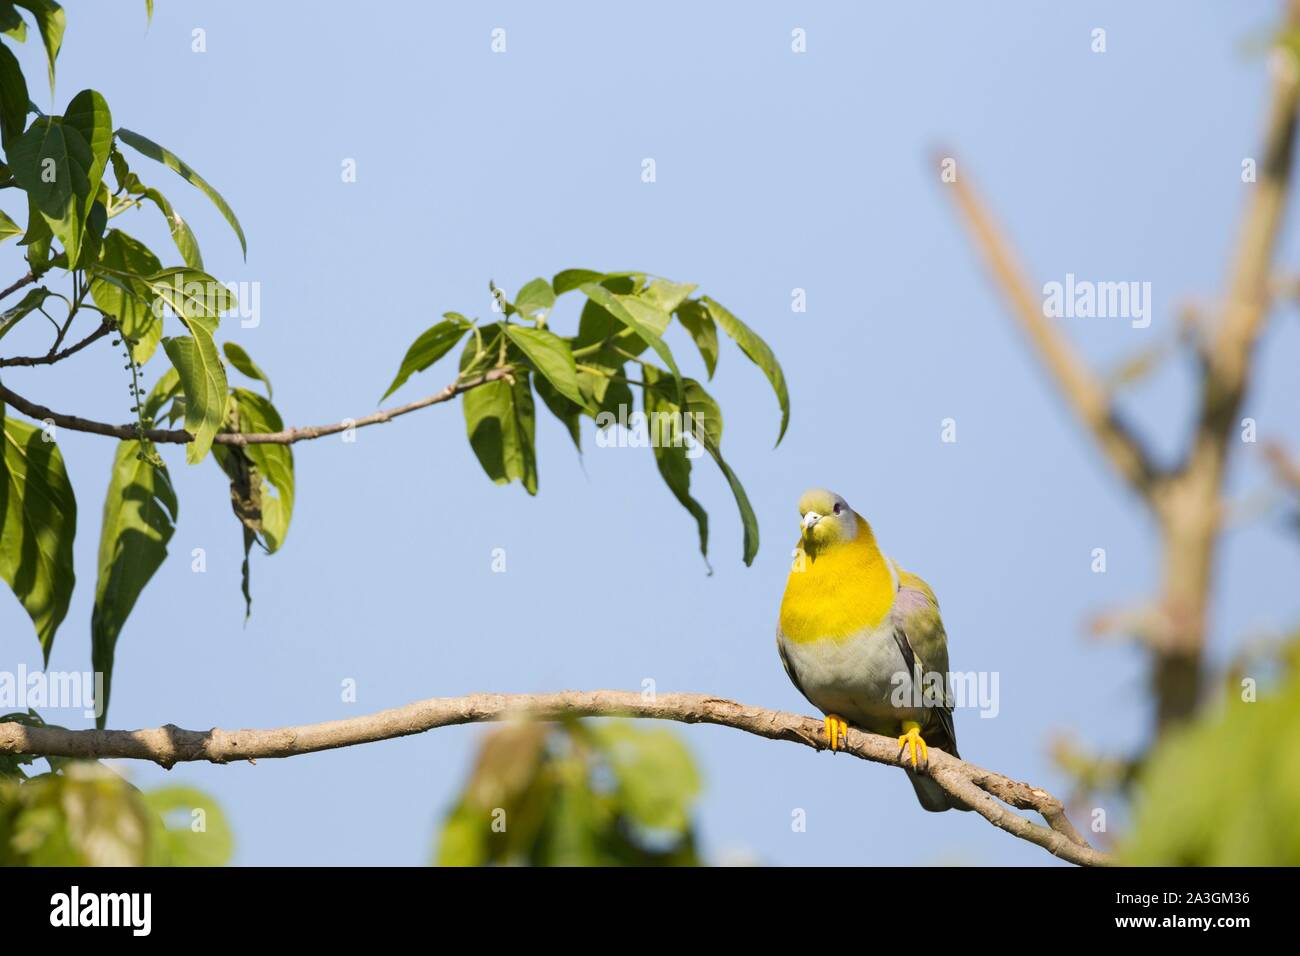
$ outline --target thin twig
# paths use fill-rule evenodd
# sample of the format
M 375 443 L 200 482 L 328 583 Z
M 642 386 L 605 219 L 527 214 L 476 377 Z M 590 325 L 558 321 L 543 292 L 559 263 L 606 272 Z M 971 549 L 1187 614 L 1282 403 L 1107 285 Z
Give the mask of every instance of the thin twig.
M 435 394 L 393 409 L 380 411 L 363 417 L 324 425 L 296 427 L 268 433 L 247 433 L 221 432 L 214 437 L 214 443 L 241 447 L 253 444 L 272 444 L 287 445 L 386 422 L 414 411 L 448 401 L 460 394 L 487 383 L 510 377 L 511 368 L 493 369 L 474 378 L 450 384 Z M 0 400 L 34 420 L 52 423 L 63 429 L 125 439 L 136 439 L 142 436 L 136 424 L 114 425 L 57 412 L 24 398 L 0 383 Z M 146 429 L 142 435 L 156 444 L 186 444 L 194 440 L 192 434 L 183 429 Z
M 0 358 L 0 367 L 26 367 L 55 364 L 75 354 L 114 330 L 114 324 L 106 318 L 97 329 L 78 342 L 60 351 L 52 352 L 44 356 L 29 357 L 21 356 L 6 358 Z
M 172 725 L 143 730 L 78 730 L 0 722 L 0 753 L 96 759 L 111 758 L 148 760 L 167 768 L 186 760 L 222 763 L 293 756 L 407 736 L 446 726 L 521 718 L 540 720 L 619 716 L 727 726 L 768 739 L 791 741 L 820 750 L 826 747 L 822 720 L 699 694 L 668 694 L 646 697 L 641 692 L 600 691 L 526 695 L 477 694 L 451 698 L 433 698 L 367 715 L 312 724 L 264 730 L 185 730 Z M 1109 864 L 1108 855 L 1090 846 L 1068 821 L 1062 803 L 1050 793 L 929 748 L 929 774 L 948 793 L 960 799 L 995 826 L 1080 866 Z M 843 751 L 868 761 L 897 767 L 897 741 L 850 728 Z M 1047 821 L 1046 828 L 1014 812 L 1010 808 L 1037 811 Z
M 14 292 L 36 281 L 35 275 L 31 271 L 0 292 L 0 300 L 4 299 Z

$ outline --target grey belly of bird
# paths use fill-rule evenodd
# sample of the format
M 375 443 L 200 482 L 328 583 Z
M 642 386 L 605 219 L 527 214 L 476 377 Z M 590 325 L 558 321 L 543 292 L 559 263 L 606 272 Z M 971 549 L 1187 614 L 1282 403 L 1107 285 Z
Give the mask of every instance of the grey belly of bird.
M 924 725 L 927 715 L 923 708 L 913 705 L 913 680 L 890 629 L 881 629 L 840 641 L 827 640 L 810 643 L 794 643 L 778 633 L 778 640 L 796 683 L 811 703 L 825 713 L 833 713 L 861 729 L 884 734 L 900 734 L 902 721 L 913 720 Z

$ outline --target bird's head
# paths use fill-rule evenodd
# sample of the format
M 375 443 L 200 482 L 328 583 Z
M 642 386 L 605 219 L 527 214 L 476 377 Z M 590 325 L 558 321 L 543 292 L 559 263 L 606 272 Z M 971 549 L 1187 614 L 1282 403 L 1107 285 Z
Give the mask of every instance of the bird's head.
M 804 550 L 811 557 L 835 545 L 854 540 L 858 533 L 860 519 L 843 497 L 826 489 L 812 489 L 802 495 L 799 502 L 799 509 L 801 517 L 801 540 Z

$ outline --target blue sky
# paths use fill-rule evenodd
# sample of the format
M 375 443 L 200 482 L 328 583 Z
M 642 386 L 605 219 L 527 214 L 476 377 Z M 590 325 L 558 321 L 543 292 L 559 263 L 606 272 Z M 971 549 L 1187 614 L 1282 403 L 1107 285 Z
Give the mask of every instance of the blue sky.
M 161 2 L 147 31 L 142 5 L 71 4 L 54 108 L 92 84 L 107 97 L 115 121 L 173 148 L 227 196 L 249 235 L 248 261 L 213 208 L 165 169 L 133 164 L 190 218 L 214 276 L 261 283 L 261 325 L 222 327 L 268 371 L 287 423 L 327 422 L 372 411 L 410 341 L 447 309 L 485 316 L 490 278 L 509 289 L 569 267 L 639 269 L 698 284 L 769 339 L 788 375 L 794 416 L 777 450 L 777 407 L 762 374 L 727 346 L 711 389 L 726 413 L 725 453 L 745 482 L 762 526 L 762 548 L 752 568 L 740 564 L 740 526 L 723 479 L 702 465 L 693 488 L 713 517 L 711 578 L 696 553 L 693 524 L 662 485 L 647 450 L 588 448 L 580 461 L 552 418 L 539 422 L 540 496 L 491 485 L 468 450 L 460 408 L 448 405 L 360 432 L 355 445 L 329 439 L 296 446 L 298 495 L 292 530 L 279 555 L 253 558 L 254 615 L 245 627 L 239 589 L 240 536 L 219 469 L 168 453 L 182 508 L 171 556 L 143 596 L 118 645 L 111 726 L 271 726 L 346 717 L 440 694 L 656 686 L 811 712 L 782 672 L 772 638 L 804 487 L 834 487 L 871 521 L 888 553 L 929 580 L 942 602 L 954 669 L 998 672 L 1000 714 L 957 713 L 958 740 L 967 759 L 1055 789 L 1064 783 L 1046 755 L 1052 734 L 1067 731 L 1096 748 L 1120 751 L 1141 741 L 1149 721 L 1142 656 L 1131 646 L 1087 640 L 1087 615 L 1142 600 L 1157 578 L 1151 524 L 1084 439 L 1008 318 L 957 223 L 931 155 L 950 152 L 997 212 L 1035 278 L 1151 281 L 1155 319 L 1147 330 L 1116 319 L 1060 319 L 1079 350 L 1101 369 L 1169 334 L 1180 301 L 1219 294 L 1242 200 L 1241 160 L 1256 153 L 1267 82 L 1264 60 L 1248 49 L 1274 22 L 1272 4 L 817 4 L 391 4 L 378 17 L 352 5 Z M 901 773 L 717 728 L 680 728 L 705 773 L 698 818 L 709 856 L 787 864 L 934 863 L 1051 864 L 1051 857 L 968 814 L 924 815 Z M 428 860 L 436 823 L 468 769 L 481 727 L 254 765 L 128 768 L 137 783 L 190 782 L 215 794 L 233 818 L 239 864 L 418 864 Z M 1295 544 L 1274 510 L 1227 535 L 1213 611 L 1212 658 L 1300 618 Z M 53 669 L 87 670 L 98 520 L 113 447 L 100 437 L 63 434 L 60 441 L 78 497 L 77 591 L 50 660 Z M 49 371 L 6 371 L 7 386 L 60 410 L 113 421 L 130 417 L 120 367 L 105 346 Z M 1300 448 L 1297 314 L 1282 308 L 1267 331 L 1247 409 L 1262 437 Z M 1123 407 L 1164 457 L 1181 448 L 1195 379 L 1181 357 L 1123 396 Z M 0 594 L 0 667 L 40 666 L 39 649 L 24 612 Z M 1231 473 L 1233 490 L 1246 497 L 1268 486 L 1254 447 L 1244 445 Z M 175 258 L 156 214 L 131 213 L 121 227 Z M 453 377 L 442 365 L 411 380 L 397 400 L 434 392 Z M 38 47 L 21 54 L 38 105 L 48 106 Z M 6 339 L 5 352 L 42 348 L 38 324 Z M 0 248 L 4 284 L 24 270 L 13 242 Z M 1107 548 L 1108 573 L 1090 572 L 1092 548 Z M 507 550 L 508 573 L 491 574 L 491 550 Z M 807 313 L 791 312 L 791 289 L 807 289 Z M 191 573 L 189 553 L 206 548 L 207 573 Z M 940 421 L 957 420 L 957 443 L 940 442 Z M 1090 52 L 1092 28 L 1107 30 L 1107 52 Z M 491 30 L 506 29 L 507 53 L 491 53 Z M 807 53 L 791 53 L 793 28 L 807 30 Z M 807 833 L 791 832 L 792 809 L 807 810 Z M 341 681 L 357 681 L 357 703 L 340 701 Z M 656 159 L 657 182 L 640 181 L 643 158 Z M 206 53 L 190 51 L 194 28 L 206 30 Z M 358 181 L 340 181 L 349 157 Z

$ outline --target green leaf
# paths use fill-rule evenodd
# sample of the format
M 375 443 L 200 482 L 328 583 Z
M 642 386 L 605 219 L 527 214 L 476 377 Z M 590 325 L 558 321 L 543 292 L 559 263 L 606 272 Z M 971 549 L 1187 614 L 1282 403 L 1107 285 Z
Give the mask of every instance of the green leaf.
M 215 446 L 214 455 L 232 481 L 232 496 L 241 490 L 246 500 L 255 501 L 258 512 L 252 529 L 261 536 L 268 553 L 276 552 L 286 539 L 292 515 L 295 488 L 293 454 L 290 446 L 271 443 L 251 443 L 241 448 L 234 446 Z M 266 397 L 244 389 L 234 388 L 231 394 L 232 407 L 228 420 L 229 430 L 247 433 L 270 433 L 282 431 L 284 427 L 280 414 Z M 233 484 L 244 480 L 237 463 L 232 460 L 235 456 L 244 458 L 255 470 L 247 476 L 248 489 L 236 489 Z
M 100 763 L 91 761 L 65 761 L 53 758 L 63 765 L 61 772 L 42 773 L 19 785 L 0 784 L 0 865 L 49 866 L 139 866 L 147 863 L 152 817 L 138 790 Z
M 782 415 L 777 444 L 782 440 L 789 421 L 789 396 L 783 372 L 773 352 L 763 339 L 720 304 L 708 297 L 702 297 L 702 301 L 723 331 L 737 343 L 745 355 L 765 373 L 777 397 Z
M 530 495 L 536 494 L 538 481 L 535 451 L 535 412 L 527 372 L 519 372 L 513 384 L 504 380 L 496 380 L 464 392 L 462 404 L 470 443 L 484 471 L 497 485 L 519 480 Z
M 697 347 L 705 364 L 708 378 L 712 378 L 716 369 L 719 352 L 719 347 L 716 324 L 706 308 L 697 300 L 689 300 L 678 306 L 675 313 L 679 321 L 691 336 Z
M 27 292 L 21 300 L 13 307 L 0 314 L 0 338 L 2 338 L 25 317 L 42 305 L 51 294 L 46 288 L 40 287 Z
M 44 217 L 40 212 L 33 197 L 27 194 L 28 210 L 27 232 L 19 242 L 19 246 L 28 246 L 27 259 L 31 272 L 38 277 L 48 270 L 50 263 L 50 250 L 53 234 Z
M 230 862 L 234 846 L 233 832 L 222 809 L 213 797 L 195 788 L 180 786 L 166 786 L 142 793 L 144 802 L 156 815 L 151 844 L 151 864 L 184 867 L 202 867 L 224 866 Z
M 653 349 L 670 369 L 675 379 L 679 401 L 681 397 L 681 379 L 680 372 L 669 348 L 660 336 L 670 318 L 665 314 L 661 325 L 654 308 L 633 297 L 613 293 L 600 284 L 588 283 L 580 287 L 585 295 L 633 332 Z
M 21 235 L 25 232 L 24 228 L 18 225 L 6 214 L 0 210 L 0 243 L 15 235 Z
M 516 345 L 535 369 L 562 395 L 577 404 L 584 404 L 584 399 L 579 389 L 575 362 L 568 342 L 547 330 L 507 324 L 505 331 L 510 341 Z
M 714 459 L 727 480 L 737 504 L 742 521 L 743 531 L 743 560 L 747 566 L 751 565 L 759 546 L 759 532 L 757 520 L 747 496 L 739 479 L 722 457 L 718 448 L 706 435 L 702 441 L 704 447 Z
M 145 0 L 147 24 L 150 24 L 152 19 L 154 4 L 153 0 Z
M 1244 700 L 1240 674 L 1227 685 L 1226 699 L 1218 706 L 1205 708 L 1200 717 L 1163 737 L 1140 769 L 1133 806 L 1133 819 L 1117 853 L 1120 865 L 1147 866 L 1258 866 L 1291 867 L 1300 865 L 1300 831 L 1295 810 L 1300 803 L 1300 749 L 1291 744 L 1300 734 L 1300 674 L 1291 669 L 1275 688 L 1261 689 L 1257 699 Z M 1293 667 L 1299 647 L 1292 642 L 1290 652 Z M 1266 671 L 1271 662 L 1259 661 Z
M 153 308 L 156 296 L 148 278 L 156 274 L 161 268 L 159 260 L 146 246 L 122 231 L 114 229 L 108 231 L 101 244 L 97 265 L 105 271 L 99 273 L 93 268 L 89 291 L 97 307 L 117 318 L 122 333 L 136 343 L 132 350 L 132 357 L 143 365 L 152 356 L 162 336 L 162 321 Z
M 33 200 L 73 263 L 78 262 L 86 222 L 106 166 L 111 145 L 111 117 L 104 97 L 92 90 L 84 90 L 72 99 L 63 117 L 41 117 L 16 141 L 8 152 L 15 179 Z
M 698 286 L 694 284 L 675 283 L 661 278 L 653 278 L 639 294 L 639 298 L 643 299 L 665 314 L 672 314 Z
M 23 73 L 17 59 L 7 45 L 0 44 L 0 140 L 6 151 L 25 129 L 30 97 Z
M 178 374 L 174 368 L 168 368 L 155 384 L 146 398 L 141 414 L 147 422 L 158 422 L 165 418 L 169 426 L 178 418 L 183 417 L 183 408 L 178 409 L 177 404 L 183 406 L 183 394 Z M 162 416 L 163 409 L 167 409 L 167 414 Z M 178 404 L 177 397 L 182 399 Z
M 227 287 L 206 273 L 186 267 L 176 267 L 163 270 L 151 276 L 147 280 L 153 292 L 183 321 L 188 325 L 195 322 L 202 324 L 211 332 L 215 331 L 221 314 L 236 309 L 237 300 Z
M 564 425 L 577 450 L 581 453 L 581 439 L 580 422 L 585 409 L 582 405 L 576 404 L 556 390 L 544 376 L 537 376 L 533 383 L 539 397 L 556 418 Z
M 268 398 L 273 397 L 273 390 L 269 378 L 251 358 L 243 347 L 233 342 L 228 341 L 223 344 L 223 350 L 227 360 L 239 371 L 247 377 L 265 383 Z M 279 431 L 282 425 L 270 430 Z
M 203 270 L 203 262 L 197 239 L 190 226 L 174 209 L 169 200 L 157 189 L 151 187 L 145 189 L 142 195 L 153 203 L 160 211 L 166 220 L 170 234 L 186 265 L 192 269 Z
M 218 209 L 238 236 L 245 259 L 247 252 L 244 233 L 234 212 L 221 195 L 195 171 L 172 152 L 143 136 L 124 128 L 119 128 L 115 134 L 120 140 L 148 157 L 170 168 L 192 185 L 201 190 Z
M 552 308 L 556 299 L 556 295 L 551 286 L 545 279 L 538 277 L 527 283 L 519 290 L 514 305 L 517 312 L 529 318 L 543 318 Z
M 76 503 L 61 454 L 42 429 L 5 416 L 4 406 L 0 403 L 0 422 L 5 446 L 0 461 L 0 577 L 7 581 L 33 621 L 47 664 L 56 631 L 66 615 L 75 580 L 72 550 L 76 527 Z
M 701 791 L 701 780 L 689 751 L 677 735 L 668 729 L 636 728 L 630 721 L 616 720 L 592 725 L 591 732 L 600 743 L 614 777 L 617 797 L 625 814 L 638 825 L 647 829 L 680 834 L 690 829 L 692 805 Z
M 0 4 L 0 33 L 25 43 L 27 38 L 27 31 L 26 24 L 10 0 L 3 0 Z
M 98 556 L 98 576 L 91 621 L 92 669 L 103 674 L 103 696 L 96 726 L 104 728 L 110 697 L 115 648 L 124 625 L 142 591 L 165 559 L 178 515 L 178 503 L 167 469 L 161 461 L 152 461 L 147 448 L 135 440 L 125 440 L 118 443 L 105 502 Z
M 228 385 L 225 371 L 210 331 L 197 321 L 190 325 L 192 335 L 162 339 L 163 347 L 176 370 L 185 396 L 185 412 L 184 427 L 195 439 L 185 446 L 187 462 L 192 464 L 201 461 L 207 454 L 225 416 Z
M 709 525 L 707 511 L 690 494 L 691 459 L 688 455 L 689 448 L 682 433 L 682 408 L 671 396 L 667 387 L 654 387 L 662 383 L 663 373 L 650 365 L 643 370 L 647 386 L 643 390 L 644 407 L 649 425 L 651 445 L 658 470 L 671 492 L 697 523 L 700 551 L 707 564 Z
M 17 5 L 30 11 L 34 15 L 47 55 L 50 87 L 53 94 L 55 80 L 55 62 L 60 51 L 63 37 L 66 27 L 66 17 L 60 5 L 52 0 L 13 0 Z
M 553 276 L 552 285 L 554 294 L 558 296 L 578 288 L 586 284 L 598 282 L 604 277 L 602 273 L 585 269 L 567 269 Z
M 403 385 L 412 374 L 425 370 L 436 362 L 455 346 L 471 327 L 469 322 L 455 313 L 446 313 L 445 320 L 434 325 L 419 336 L 409 348 L 392 383 L 381 398 L 381 402 Z

